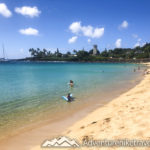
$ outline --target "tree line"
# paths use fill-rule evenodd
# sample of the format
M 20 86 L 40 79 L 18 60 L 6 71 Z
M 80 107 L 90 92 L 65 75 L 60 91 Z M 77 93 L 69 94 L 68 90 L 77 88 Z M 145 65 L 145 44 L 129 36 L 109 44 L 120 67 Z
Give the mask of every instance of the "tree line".
M 53 61 L 99 61 L 115 60 L 130 60 L 150 58 L 150 43 L 146 43 L 145 45 L 136 47 L 134 48 L 120 48 L 110 49 L 108 50 L 106 49 L 101 52 L 98 49 L 96 55 L 93 55 L 93 49 L 87 51 L 83 49 L 81 50 L 73 50 L 72 54 L 71 52 L 61 53 L 57 47 L 57 49 L 56 51 L 52 53 L 52 52 L 45 49 L 42 50 L 38 48 L 37 49 L 31 48 L 29 50 L 31 57 L 26 59 L 34 60 Z

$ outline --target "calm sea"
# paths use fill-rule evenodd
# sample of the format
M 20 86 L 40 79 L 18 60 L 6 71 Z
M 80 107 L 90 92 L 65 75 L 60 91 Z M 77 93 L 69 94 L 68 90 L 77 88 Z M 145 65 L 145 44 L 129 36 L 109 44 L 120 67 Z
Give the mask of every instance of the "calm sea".
M 83 106 L 88 103 L 88 99 L 92 98 L 92 103 L 97 103 L 104 99 L 105 96 L 119 90 L 121 88 L 135 80 L 139 75 L 139 73 L 132 71 L 138 66 L 135 64 L 110 64 L 88 63 L 62 63 L 54 62 L 56 63 L 48 62 L 20 62 L 12 63 L 8 62 L 6 63 L 0 63 L 0 134 L 1 138 L 14 133 L 18 130 L 30 125 L 34 123 L 38 124 L 42 120 L 51 120 L 58 119 L 64 114 L 70 113 L 72 110 L 76 110 L 79 107 Z M 66 95 L 71 92 L 75 98 L 75 101 L 71 103 L 67 103 L 67 102 L 61 99 L 61 96 Z M 69 80 L 73 80 L 75 84 L 74 88 L 70 88 L 68 84 Z M 99 100 L 97 101 L 96 95 L 99 95 Z

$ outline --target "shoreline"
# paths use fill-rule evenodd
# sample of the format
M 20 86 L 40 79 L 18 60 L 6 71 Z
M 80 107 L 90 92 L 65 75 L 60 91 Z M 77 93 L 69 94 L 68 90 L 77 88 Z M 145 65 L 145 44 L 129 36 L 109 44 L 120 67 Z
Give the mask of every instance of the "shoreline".
M 79 143 L 82 143 L 82 140 L 87 139 L 106 139 L 110 140 L 121 139 L 133 139 L 146 140 L 150 140 L 150 130 L 149 132 L 150 120 L 149 116 L 150 108 L 150 94 L 149 90 L 150 86 L 150 74 L 145 74 L 143 80 L 134 87 L 128 91 L 122 94 L 118 97 L 114 99 L 107 104 L 95 110 L 82 119 L 78 121 L 65 131 L 62 134 L 62 136 L 66 136 L 72 139 L 76 139 Z M 43 149 L 39 147 L 41 146 L 36 146 L 31 149 L 32 150 L 41 150 Z M 100 149 L 118 149 L 116 148 L 108 148 L 105 147 Z M 129 147 L 125 149 L 142 149 L 140 148 L 129 148 Z M 99 149 L 95 147 L 90 147 L 91 150 L 92 149 Z M 90 149 L 86 147 L 85 147 L 81 148 L 82 149 Z M 150 67 L 150 63 L 147 63 L 148 67 Z M 146 146 L 145 148 L 141 148 L 144 149 L 148 149 Z M 148 71 L 150 71 L 150 68 L 148 68 Z M 47 148 L 42 148 L 45 149 L 49 149 Z
M 91 114 L 92 113 L 95 112 L 95 109 L 98 110 L 96 109 L 100 109 L 106 106 L 104 105 L 106 104 L 102 105 L 102 107 L 100 106 L 98 106 L 98 108 L 94 108 L 94 111 L 92 109 L 92 112 L 90 111 L 91 112 L 88 111 L 83 113 L 85 114 L 81 117 L 82 119 L 80 120 L 85 120 L 83 119 L 87 117 L 86 116 Z M 49 129 L 48 125 L 49 127 L 49 124 L 45 125 L 47 126 L 43 126 L 45 127 L 42 129 L 45 133 L 47 128 L 49 131 Z M 21 139 L 26 137 L 31 135 L 28 133 L 24 133 L 26 134 L 22 137 L 23 136 L 18 136 L 22 138 Z M 50 128 L 54 129 L 52 128 L 56 126 L 59 124 L 52 123 L 51 125 L 52 127 Z M 75 124 L 81 121 L 79 120 L 81 119 L 77 119 L 76 121 L 75 119 L 75 122 L 72 123 Z M 115 98 L 112 99 L 106 103 L 109 103 L 107 104 L 111 103 L 111 101 L 115 100 L 113 99 Z M 129 88 L 128 87 L 127 91 L 130 91 L 133 87 Z M 69 121 L 68 123 L 69 128 L 71 125 L 71 127 L 75 125 L 69 124 Z M 138 84 L 139 84 L 139 82 L 135 84 L 134 87 Z M 64 121 L 62 120 L 59 121 L 60 123 Z M 64 129 L 63 131 L 60 131 L 60 133 L 63 133 Z M 64 133 L 68 135 L 68 133 L 66 133 L 64 131 Z M 121 93 L 120 93 L 119 96 L 123 94 Z M 67 127 L 65 130 L 67 130 L 67 132 L 68 132 Z M 15 141 L 16 141 L 17 144 L 17 137 Z M 41 135 L 39 133 L 36 135 Z M 124 93 L 125 92 L 126 94 L 126 91 L 122 92 Z M 48 138 L 50 137 L 46 137 L 44 138 Z M 52 135 L 55 136 L 55 135 L 56 134 Z M 41 126 L 40 128 L 42 128 Z M 0 145 L 1 147 L 1 143 Z
M 148 74 L 145 74 L 145 76 L 143 80 L 133 88 L 127 92 L 121 95 L 104 106 L 100 108 L 99 108 L 81 120 L 76 123 L 66 131 L 62 134 L 69 137 L 70 138 L 74 138 L 81 143 L 82 143 L 82 141 L 86 139 L 86 140 L 95 139 L 93 140 L 100 139 L 116 140 L 119 139 L 129 139 L 134 140 L 132 139 L 145 140 L 150 140 L 150 133 L 149 129 L 150 125 L 150 119 L 149 115 L 150 109 L 150 94 L 149 90 L 150 86 L 150 68 L 147 71 Z M 140 148 L 135 148 L 131 147 L 133 148 L 126 148 L 129 149 L 142 149 Z M 150 62 L 149 64 L 148 62 L 148 67 L 150 67 Z M 80 148 L 83 149 L 88 149 L 86 148 Z M 148 149 L 147 147 L 144 149 Z M 115 148 L 111 148 L 109 149 L 113 149 Z M 94 146 L 93 149 L 95 149 Z
M 150 60 L 148 59 L 135 59 L 137 60 L 132 59 L 126 60 L 117 58 L 115 59 L 104 60 L 98 61 L 83 61 L 85 60 L 79 61 L 81 60 L 77 61 L 63 60 L 34 60 L 30 59 L 32 60 L 28 59 L 30 60 L 26 59 L 28 60 L 24 59 L 13 59 L 15 60 L 11 59 L 6 61 L 0 61 L 0 63 L 9 63 L 7 62 L 18 63 L 16 62 L 20 63 L 24 63 L 22 62 L 26 63 L 31 62 L 36 63 L 40 62 L 40 63 L 44 62 L 42 63 L 103 63 L 101 64 L 105 63 L 108 64 L 106 63 L 111 63 L 115 64 L 113 63 L 120 64 L 118 63 L 123 64 L 121 63 L 125 64 L 123 63 L 130 64 L 141 64 L 148 63 Z

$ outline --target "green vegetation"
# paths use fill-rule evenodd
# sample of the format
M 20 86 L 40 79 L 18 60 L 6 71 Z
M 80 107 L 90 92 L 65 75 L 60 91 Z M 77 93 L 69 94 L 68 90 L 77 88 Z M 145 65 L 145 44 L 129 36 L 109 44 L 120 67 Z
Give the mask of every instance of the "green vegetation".
M 127 61 L 145 59 L 149 59 L 150 57 L 150 43 L 146 43 L 144 46 L 140 47 L 141 46 L 132 49 L 130 48 L 117 48 L 108 50 L 106 49 L 100 53 L 97 49 L 97 55 L 93 55 L 93 49 L 92 49 L 88 51 L 82 50 L 76 51 L 78 50 L 73 50 L 73 53 L 69 52 L 68 52 L 64 54 L 60 53 L 59 49 L 58 49 L 53 53 L 45 49 L 41 50 L 39 48 L 35 49 L 33 48 L 29 49 L 30 54 L 31 52 L 31 56 L 30 58 L 26 58 L 26 60 L 41 61 Z

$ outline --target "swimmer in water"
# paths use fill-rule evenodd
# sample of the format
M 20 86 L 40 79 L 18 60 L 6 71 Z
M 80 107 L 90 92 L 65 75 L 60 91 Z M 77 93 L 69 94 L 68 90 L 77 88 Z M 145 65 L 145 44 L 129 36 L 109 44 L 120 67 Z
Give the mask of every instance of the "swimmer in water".
M 71 79 L 69 84 L 71 88 L 72 87 L 74 86 L 74 83 Z

